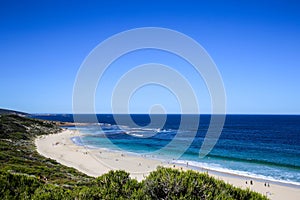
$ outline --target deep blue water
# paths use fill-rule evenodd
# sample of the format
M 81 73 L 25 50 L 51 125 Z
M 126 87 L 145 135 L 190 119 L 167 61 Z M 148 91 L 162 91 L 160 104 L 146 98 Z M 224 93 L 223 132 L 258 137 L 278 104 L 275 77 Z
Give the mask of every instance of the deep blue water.
M 201 115 L 198 129 L 196 131 L 196 137 L 191 133 L 194 131 L 188 128 L 181 130 L 182 136 L 176 139 L 178 144 L 183 144 L 169 147 L 163 152 L 156 153 L 167 146 L 176 136 L 182 115 L 168 115 L 167 120 L 162 128 L 155 124 L 150 127 L 143 128 L 151 122 L 149 115 L 131 115 L 133 119 L 141 128 L 128 127 L 125 120 L 122 124 L 116 125 L 113 115 L 98 115 L 98 120 L 101 124 L 101 130 L 98 125 L 91 125 L 77 128 L 87 136 L 80 138 L 73 138 L 73 141 L 79 145 L 87 145 L 93 147 L 106 148 L 116 150 L 123 150 L 134 153 L 154 155 L 160 159 L 177 159 L 170 161 L 184 164 L 189 161 L 189 166 L 200 167 L 250 176 L 258 176 L 267 179 L 296 184 L 300 185 L 300 115 L 227 115 L 224 127 L 220 137 L 213 149 L 205 158 L 199 158 L 199 152 L 209 125 L 211 117 L 210 115 Z M 72 115 L 36 115 L 32 117 L 52 120 L 67 121 L 73 121 Z M 82 115 L 82 122 L 89 122 L 89 115 Z M 181 147 L 190 142 L 189 148 L 181 154 L 182 150 Z M 178 153 L 182 156 L 176 157 Z M 193 115 L 188 116 L 193 118 Z

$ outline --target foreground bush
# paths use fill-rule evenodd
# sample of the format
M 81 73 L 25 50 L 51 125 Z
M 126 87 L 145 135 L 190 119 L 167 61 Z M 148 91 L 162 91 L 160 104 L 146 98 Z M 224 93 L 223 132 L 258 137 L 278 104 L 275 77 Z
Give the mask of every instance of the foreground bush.
M 99 177 L 94 181 L 93 182 L 92 187 L 79 187 L 75 193 L 75 196 L 80 199 L 129 199 L 136 198 L 138 195 L 138 190 L 141 190 L 141 182 L 140 184 L 137 180 L 129 178 L 129 173 L 128 173 L 124 171 L 120 170 L 118 171 L 110 171 L 110 172 Z
M 52 184 L 48 184 L 30 176 L 5 173 L 1 173 L 0 178 L 0 198 L 3 199 L 58 199 L 244 199 L 267 199 L 267 198 L 255 192 L 248 190 L 242 190 L 224 182 L 213 178 L 204 173 L 200 173 L 193 171 L 179 171 L 174 169 L 159 167 L 156 171 L 152 172 L 144 181 L 140 182 L 130 178 L 128 173 L 124 171 L 112 171 L 97 178 L 85 186 L 78 186 L 71 189 L 60 186 L 56 186 Z
M 185 171 L 181 171 L 169 168 L 158 167 L 158 169 L 150 174 L 142 183 L 143 189 L 145 194 L 152 199 L 267 199 L 267 198 L 258 193 L 247 190 L 244 190 L 225 183 L 224 181 L 218 180 L 212 177 L 205 173 L 199 173 L 191 170 Z
M 0 199 L 31 199 L 31 197 L 37 189 L 38 188 L 43 184 L 36 179 L 37 178 L 27 176 L 25 175 L 13 174 L 5 172 L 0 172 Z

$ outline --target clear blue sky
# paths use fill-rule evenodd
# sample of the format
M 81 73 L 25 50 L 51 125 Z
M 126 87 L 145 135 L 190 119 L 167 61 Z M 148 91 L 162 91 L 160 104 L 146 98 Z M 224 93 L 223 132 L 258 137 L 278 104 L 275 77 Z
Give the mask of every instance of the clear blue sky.
M 105 39 L 117 33 L 133 28 L 155 26 L 173 29 L 181 32 L 193 38 L 203 46 L 214 60 L 222 76 L 226 90 L 227 98 L 227 113 L 259 113 L 300 114 L 300 3 L 293 1 L 179 1 L 108 1 L 71 1 L 67 2 L 55 1 L 11 1 L 0 1 L 0 66 L 1 70 L 0 87 L 0 107 L 35 113 L 72 113 L 72 91 L 77 72 L 83 60 L 93 48 Z M 149 86 L 143 89 L 143 93 L 136 93 L 131 104 L 133 112 L 143 112 L 148 109 L 149 105 L 157 103 L 167 104 L 168 112 L 177 112 L 176 103 L 173 96 L 159 88 Z M 99 87 L 96 105 L 98 112 L 109 112 L 109 102 L 105 95 L 109 91 L 100 91 L 101 87 L 110 88 L 110 77 L 118 77 L 121 70 L 116 66 L 109 71 Z M 133 55 L 137 60 L 143 58 L 145 62 L 152 61 L 150 57 L 165 62 L 169 55 L 161 55 L 154 52 L 144 52 L 138 57 Z M 209 100 L 204 95 L 202 100 L 202 112 L 209 112 Z M 184 72 L 193 83 L 193 73 L 188 69 Z M 174 58 L 169 64 L 176 66 L 181 63 Z M 199 93 L 206 93 L 199 86 Z M 153 97 L 156 91 L 159 95 Z

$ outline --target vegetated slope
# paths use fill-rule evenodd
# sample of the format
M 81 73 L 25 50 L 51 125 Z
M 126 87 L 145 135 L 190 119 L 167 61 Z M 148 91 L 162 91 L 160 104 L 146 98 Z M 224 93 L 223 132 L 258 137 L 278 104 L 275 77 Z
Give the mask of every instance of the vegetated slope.
M 58 163 L 54 160 L 46 158 L 38 154 L 35 147 L 34 140 L 36 136 L 56 133 L 61 130 L 61 129 L 52 122 L 27 118 L 16 115 L 0 115 L 0 170 L 12 173 L 18 173 L 32 175 L 51 183 L 71 185 L 77 185 L 90 179 L 87 175 L 83 174 L 72 168 L 66 167 Z
M 13 114 L 25 116 L 29 114 L 28 113 L 17 111 L 6 109 L 4 109 L 0 108 L 0 114 Z
M 268 199 L 260 194 L 247 190 L 243 190 L 215 179 L 205 174 L 192 171 L 181 171 L 174 169 L 160 167 L 149 175 L 144 181 L 140 182 L 129 177 L 129 173 L 122 171 L 112 171 L 97 178 L 93 178 L 81 173 L 74 169 L 61 165 L 55 161 L 39 155 L 35 149 L 34 140 L 36 136 L 55 133 L 62 130 L 52 122 L 32 119 L 21 117 L 17 115 L 0 115 L 0 199 Z

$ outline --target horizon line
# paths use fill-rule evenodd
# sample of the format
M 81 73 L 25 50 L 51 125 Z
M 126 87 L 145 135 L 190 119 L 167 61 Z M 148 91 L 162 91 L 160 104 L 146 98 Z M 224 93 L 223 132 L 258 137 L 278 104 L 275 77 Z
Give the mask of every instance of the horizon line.
M 48 112 L 45 112 L 41 113 L 28 113 L 26 114 L 33 115 L 96 115 L 94 114 L 99 115 L 300 115 L 300 113 L 228 113 L 222 114 L 218 113 L 214 114 L 210 113 L 56 113 L 52 112 L 46 113 Z

